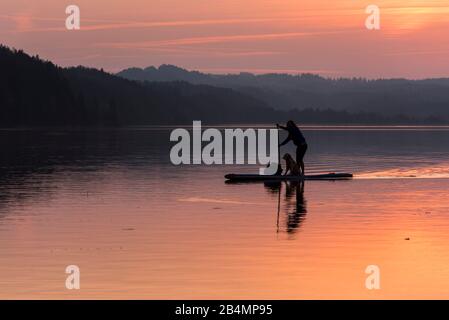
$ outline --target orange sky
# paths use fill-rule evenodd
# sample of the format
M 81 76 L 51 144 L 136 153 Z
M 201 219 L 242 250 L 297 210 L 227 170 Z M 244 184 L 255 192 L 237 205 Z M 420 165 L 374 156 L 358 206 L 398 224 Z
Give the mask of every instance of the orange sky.
M 319 0 L 223 0 L 217 1 L 195 0 L 129 0 L 125 1 L 87 0 L 77 0 L 66 2 L 58 0 L 42 0 L 33 2 L 22 0 L 2 0 L 0 7 L 0 43 L 22 49 L 65 66 L 81 64 L 116 71 L 133 66 L 143 67 L 168 63 L 187 68 L 219 73 L 245 71 L 257 72 L 311 72 L 333 77 L 343 76 L 424 78 L 449 76 L 449 0 L 417 0 L 413 1 L 385 0 L 358 1 L 350 0 L 329 1 Z M 81 31 L 69 31 L 65 29 L 65 7 L 71 4 L 79 5 L 81 12 Z M 381 31 L 370 31 L 365 28 L 366 8 L 370 3 L 380 6 Z

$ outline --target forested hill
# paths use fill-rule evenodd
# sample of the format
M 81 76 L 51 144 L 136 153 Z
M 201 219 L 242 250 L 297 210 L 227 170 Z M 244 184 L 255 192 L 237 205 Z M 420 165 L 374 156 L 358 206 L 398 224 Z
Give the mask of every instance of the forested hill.
M 283 110 L 295 109 L 300 110 L 308 109 L 344 111 L 352 113 L 366 112 L 379 114 L 388 117 L 401 114 L 413 117 L 427 117 L 432 116 L 449 119 L 449 78 L 420 80 L 392 79 L 369 80 L 360 78 L 346 78 L 332 79 L 310 74 L 291 75 L 287 74 L 267 74 L 255 75 L 250 73 L 228 74 L 223 75 L 202 73 L 197 71 L 190 71 L 171 65 L 162 65 L 157 68 L 152 66 L 144 69 L 132 68 L 124 70 L 117 74 L 127 79 L 153 81 L 165 81 L 182 80 L 194 84 L 204 84 L 230 88 L 251 96 L 258 98 L 274 109 Z
M 4 127 L 24 126 L 73 125 L 103 125 L 108 126 L 125 125 L 170 124 L 191 123 L 192 120 L 202 120 L 207 123 L 248 122 L 264 122 L 275 117 L 275 112 L 256 99 L 230 89 L 213 87 L 204 85 L 194 85 L 184 82 L 154 83 L 141 83 L 121 78 L 102 71 L 82 67 L 70 68 L 62 68 L 36 57 L 32 57 L 21 51 L 11 50 L 6 47 L 0 47 L 0 125 Z
M 291 111 L 274 110 L 264 99 L 264 92 L 260 88 L 260 94 L 244 92 L 233 89 L 201 84 L 193 84 L 181 81 L 136 81 L 110 74 L 100 70 L 82 67 L 62 68 L 36 57 L 30 56 L 22 51 L 0 46 L 0 127 L 43 126 L 99 126 L 160 125 L 190 124 L 194 120 L 202 120 L 205 124 L 228 123 L 275 123 L 293 119 L 302 124 L 308 123 L 317 124 L 441 124 L 449 121 L 440 118 L 402 115 L 387 116 L 372 112 L 351 112 L 326 109 L 320 110 L 311 108 Z

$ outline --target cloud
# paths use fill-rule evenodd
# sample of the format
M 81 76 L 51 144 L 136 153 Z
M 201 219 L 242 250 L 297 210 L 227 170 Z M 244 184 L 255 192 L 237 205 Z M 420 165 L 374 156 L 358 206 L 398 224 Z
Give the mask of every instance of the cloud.
M 97 45 L 102 47 L 106 47 L 126 49 L 128 48 L 141 49 L 157 47 L 191 45 L 216 43 L 237 42 L 246 41 L 263 40 L 286 39 L 301 37 L 318 36 L 329 34 L 333 34 L 342 33 L 342 31 L 321 31 L 319 32 L 295 32 L 273 33 L 256 34 L 236 35 L 209 36 L 199 37 L 180 38 L 167 40 L 142 41 L 132 42 L 124 42 L 102 43 Z
M 411 51 L 397 52 L 393 52 L 382 54 L 385 56 L 404 56 L 423 55 L 445 55 L 449 54 L 449 50 L 430 50 L 428 51 Z
M 199 26 L 212 25 L 232 25 L 250 23 L 261 23 L 291 20 L 297 20 L 300 18 L 256 18 L 234 19 L 215 19 L 193 20 L 167 21 L 155 21 L 151 22 L 143 21 L 118 21 L 89 19 L 83 18 L 81 22 L 94 24 L 82 24 L 80 31 L 96 31 L 121 29 L 144 28 L 169 27 Z M 57 32 L 66 31 L 63 23 L 66 19 L 56 18 L 48 18 L 19 15 L 0 15 L 0 19 L 9 19 L 13 20 L 20 19 L 28 19 L 29 21 L 52 22 L 60 22 L 62 26 L 54 27 L 22 28 L 15 32 Z
M 266 23 L 274 22 L 278 24 L 290 22 L 305 22 L 305 19 L 313 17 L 322 17 L 322 15 L 299 15 L 297 16 L 287 16 L 267 17 L 255 18 L 221 19 L 188 20 L 170 21 L 152 21 L 106 20 L 82 18 L 82 26 L 79 32 L 88 31 L 101 31 L 114 30 L 155 28 L 172 27 L 200 26 L 215 25 L 232 25 Z M 8 19 L 12 20 L 25 18 L 33 22 L 46 23 L 51 23 L 53 26 L 44 26 L 29 28 L 23 28 L 19 30 L 15 30 L 15 32 L 62 32 L 67 30 L 64 26 L 65 16 L 62 18 L 40 17 L 19 15 L 6 15 L 2 14 L 0 19 Z M 335 24 L 336 28 L 342 21 Z M 55 22 L 59 24 L 56 27 Z

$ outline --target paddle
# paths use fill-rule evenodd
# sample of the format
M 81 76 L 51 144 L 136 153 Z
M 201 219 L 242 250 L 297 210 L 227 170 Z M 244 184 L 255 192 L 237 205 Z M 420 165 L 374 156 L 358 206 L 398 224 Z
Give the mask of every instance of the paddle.
M 282 182 L 280 182 L 279 187 L 278 200 L 277 217 L 277 229 L 276 233 L 279 233 L 279 227 L 280 211 L 280 203 L 282 187 Z
M 276 173 L 276 175 L 281 175 L 283 170 L 282 170 L 280 153 L 279 136 L 279 126 L 277 123 L 276 126 L 278 130 L 278 142 L 277 146 L 278 150 L 278 167 Z
M 280 182 L 279 187 L 278 199 L 277 216 L 277 222 L 276 224 L 277 228 L 276 232 L 278 235 L 279 231 L 279 227 L 280 211 L 280 203 L 282 187 L 282 182 Z M 280 162 L 280 149 L 279 140 L 277 144 L 278 156 L 278 167 L 276 173 L 276 175 L 281 175 L 282 173 L 282 168 Z M 279 137 L 279 127 L 277 123 L 276 126 L 278 130 L 278 139 Z

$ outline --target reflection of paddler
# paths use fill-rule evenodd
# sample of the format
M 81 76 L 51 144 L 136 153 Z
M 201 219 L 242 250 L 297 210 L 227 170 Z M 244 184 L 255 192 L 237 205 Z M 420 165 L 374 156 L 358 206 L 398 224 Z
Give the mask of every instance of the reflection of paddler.
M 287 232 L 292 233 L 296 231 L 304 219 L 307 212 L 307 206 L 306 201 L 304 195 L 304 181 L 300 182 L 286 182 L 286 196 L 287 202 L 290 202 L 294 195 L 296 196 L 295 199 L 296 201 L 293 211 L 290 211 L 287 207 Z
M 286 216 L 286 231 L 289 233 L 295 233 L 305 219 L 307 211 L 307 203 L 304 194 L 304 181 L 292 181 L 283 183 L 276 181 L 266 182 L 265 181 L 264 186 L 267 191 L 274 196 L 276 193 L 278 198 L 277 217 L 277 232 L 279 232 L 279 228 L 281 205 L 282 184 L 285 184 L 286 188 L 285 195 L 285 206 L 284 208 Z

